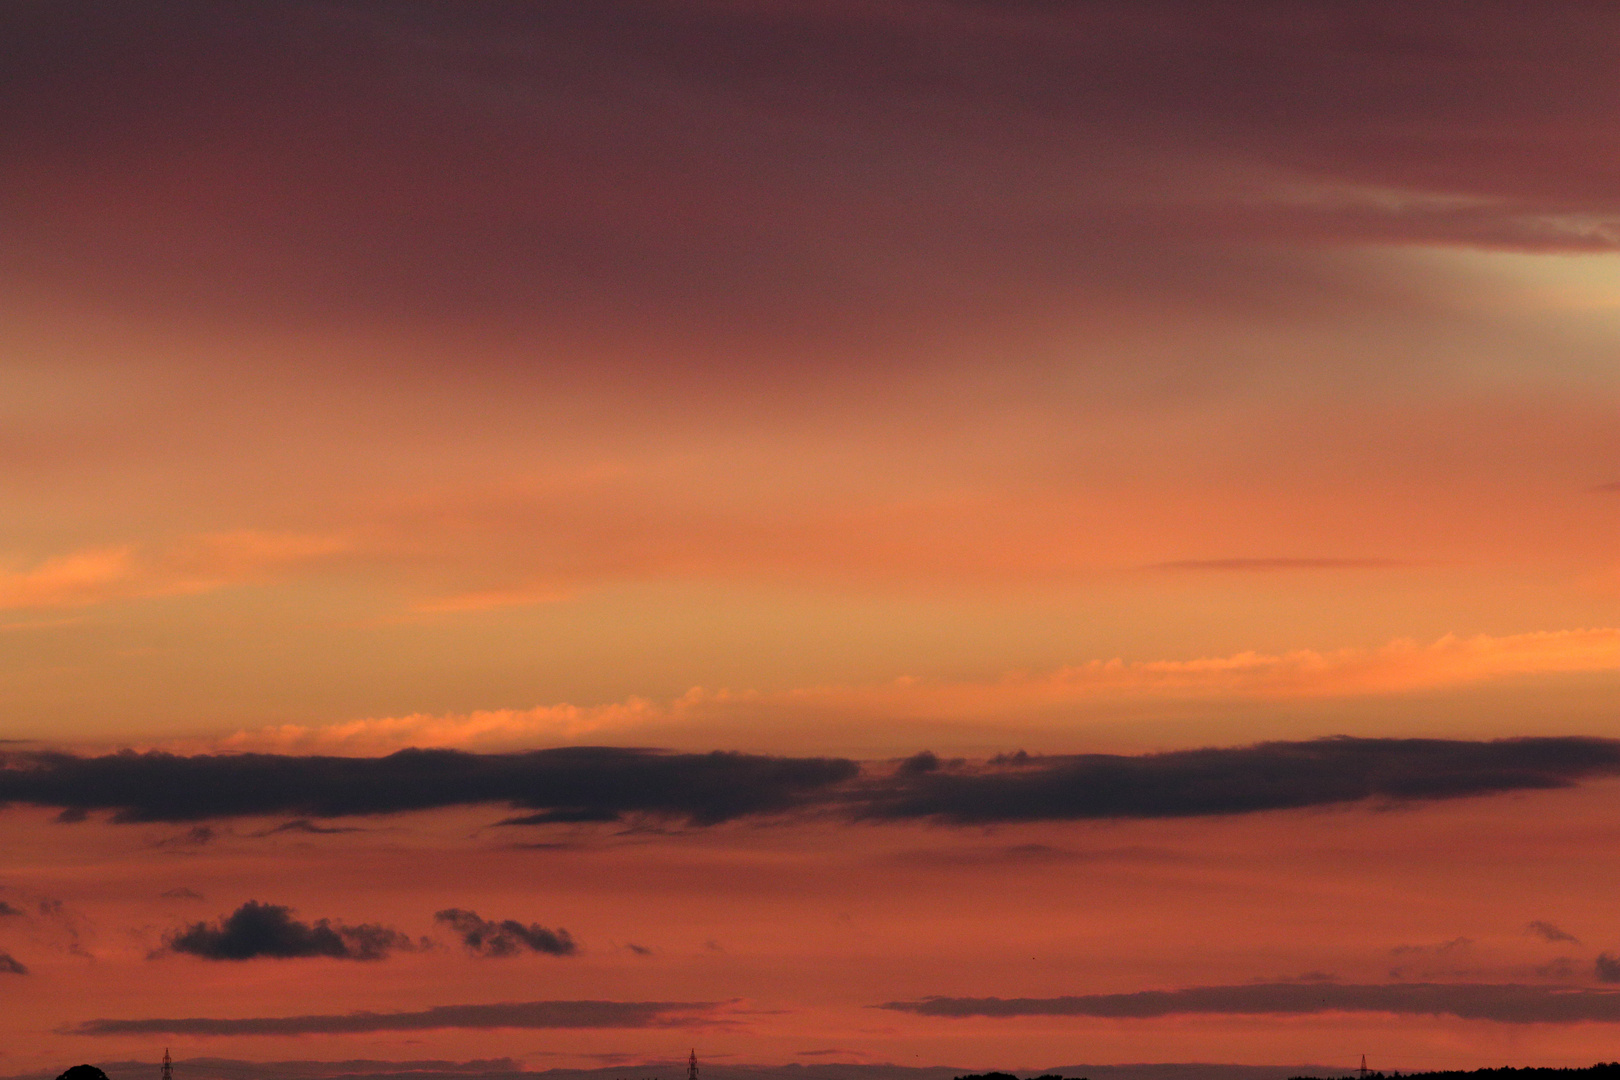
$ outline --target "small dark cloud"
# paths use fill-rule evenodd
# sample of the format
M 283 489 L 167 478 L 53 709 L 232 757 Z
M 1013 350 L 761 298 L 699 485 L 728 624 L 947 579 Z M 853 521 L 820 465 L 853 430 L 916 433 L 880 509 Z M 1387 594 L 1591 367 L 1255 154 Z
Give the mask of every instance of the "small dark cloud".
M 825 1057 L 834 1056 L 857 1057 L 867 1057 L 868 1055 L 861 1051 L 842 1048 L 827 1048 L 823 1049 L 803 1050 L 795 1052 L 795 1057 Z
M 1549 922 L 1541 920 L 1535 920 L 1526 925 L 1526 933 L 1541 937 L 1545 941 L 1552 943 L 1562 943 L 1581 944 L 1578 939 L 1566 931 Z
M 380 960 L 393 950 L 412 948 L 409 938 L 390 928 L 373 924 L 347 926 L 322 919 L 310 924 L 293 920 L 290 907 L 249 901 L 216 924 L 194 923 L 165 937 L 166 949 L 217 961 L 240 961 L 259 958 L 278 959 L 316 957 L 357 960 Z
M 628 1002 L 583 1000 L 440 1006 L 414 1012 L 325 1014 L 257 1018 L 95 1019 L 64 1029 L 65 1034 L 92 1035 L 166 1034 L 212 1036 L 335 1034 L 434 1030 L 653 1028 L 691 1026 L 714 1022 L 709 1015 L 719 1004 L 714 1002 Z
M 1394 560 L 1370 558 L 1232 558 L 1228 559 L 1182 560 L 1150 564 L 1143 569 L 1158 570 L 1265 572 L 1299 570 L 1385 569 L 1406 567 L 1410 564 Z
M 1441 983 L 1345 984 L 1310 982 L 1197 987 L 1167 991 L 1019 999 L 930 997 L 918 1000 L 890 1002 L 876 1007 L 939 1017 L 1082 1016 L 1116 1018 L 1146 1018 L 1190 1014 L 1267 1015 L 1368 1012 L 1402 1015 L 1442 1015 L 1507 1023 L 1620 1022 L 1620 991 L 1511 984 Z M 1620 959 L 1614 959 L 1615 981 L 1620 981 Z
M 619 820 L 621 814 L 617 811 L 605 808 L 576 808 L 572 809 L 552 810 L 507 818 L 495 823 L 499 826 L 523 826 L 553 824 L 605 823 Z
M 0 917 L 12 917 L 25 915 L 22 910 L 9 903 L 4 901 L 0 901 Z
M 648 947 L 634 943 L 626 943 L 625 947 L 634 954 L 640 956 L 647 956 L 652 954 L 654 950 Z
M 0 951 L 0 974 L 27 975 L 30 970 L 7 951 Z
M 210 843 L 218 837 L 215 829 L 206 825 L 197 825 L 179 834 L 156 841 L 153 847 L 176 847 L 180 848 L 202 846 Z
M 295 833 L 315 835 L 329 835 L 365 831 L 357 827 L 331 826 L 319 825 L 306 818 L 300 818 L 282 823 L 255 835 L 261 837 L 287 833 Z
M 1605 952 L 1599 955 L 1595 961 L 1595 974 L 1598 981 L 1608 983 L 1620 983 L 1620 958 Z
M 1407 955 L 1416 954 L 1421 955 L 1448 956 L 1469 948 L 1475 943 L 1470 938 L 1459 936 L 1459 937 L 1431 945 L 1401 945 L 1393 947 L 1390 951 L 1392 955 Z
M 434 919 L 452 929 L 469 952 L 486 957 L 511 957 L 527 951 L 557 956 L 572 956 L 577 950 L 577 945 L 565 929 L 552 930 L 537 924 L 525 924 L 511 919 L 499 921 L 485 920 L 471 910 L 452 908 L 436 912 Z
M 901 775 L 918 775 L 937 771 L 941 766 L 941 761 L 932 751 L 923 751 L 902 761 L 898 770 Z
M 171 899 L 204 900 L 203 895 L 189 888 L 183 887 L 178 887 L 167 890 L 160 894 L 162 898 Z

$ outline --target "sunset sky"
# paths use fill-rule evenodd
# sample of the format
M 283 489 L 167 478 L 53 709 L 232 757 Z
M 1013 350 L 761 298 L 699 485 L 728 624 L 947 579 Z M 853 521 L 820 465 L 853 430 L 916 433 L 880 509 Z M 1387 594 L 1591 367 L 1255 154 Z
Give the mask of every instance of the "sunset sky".
M 655 1071 L 658 1062 L 940 1065 L 979 1070 L 1168 1061 L 1418 1068 L 1589 1064 L 1620 1052 L 1620 8 L 1605 3 L 1070 0 L 245 0 L 12 0 L 0 10 L 0 1076 L 54 1075 L 77 1061 L 483 1061 Z

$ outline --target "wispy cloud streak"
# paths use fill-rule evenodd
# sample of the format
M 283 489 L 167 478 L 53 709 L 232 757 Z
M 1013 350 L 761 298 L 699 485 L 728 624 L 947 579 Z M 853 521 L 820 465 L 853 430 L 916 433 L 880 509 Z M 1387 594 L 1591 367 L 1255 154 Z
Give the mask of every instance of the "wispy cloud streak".
M 938 997 L 884 1003 L 880 1008 L 948 1018 L 1054 1016 L 1114 1018 L 1150 1018 L 1187 1014 L 1271 1015 L 1360 1012 L 1440 1016 L 1518 1024 L 1543 1023 L 1620 1022 L 1620 991 L 1512 984 L 1379 984 L 1288 983 L 1198 987 L 1175 990 L 1046 998 L 966 998 Z
M 576 1029 L 677 1027 L 706 1023 L 717 1002 L 628 1002 L 593 1000 L 566 1000 L 439 1006 L 419 1011 L 382 1013 L 369 1011 L 280 1017 L 144 1019 L 95 1019 L 62 1029 L 68 1034 L 94 1035 L 168 1034 L 209 1036 L 340 1034 L 448 1029 Z
M 946 682 L 903 677 L 883 684 L 812 686 L 776 693 L 697 688 L 666 704 L 638 698 L 588 707 L 564 703 L 531 708 L 367 718 L 323 726 L 287 725 L 237 733 L 216 744 L 222 748 L 377 753 L 406 746 L 501 747 L 541 741 L 572 741 L 631 731 L 658 731 L 689 723 L 722 722 L 746 709 L 750 715 L 833 715 L 874 720 L 987 720 L 1040 715 L 1119 700 L 1282 700 L 1391 695 L 1457 687 L 1504 679 L 1620 671 L 1620 628 L 1602 627 L 1509 635 L 1444 636 L 1428 643 L 1402 639 L 1378 647 L 1267 653 L 1248 651 L 1221 656 L 1150 660 L 1098 659 L 1042 672 L 1015 672 L 994 680 Z

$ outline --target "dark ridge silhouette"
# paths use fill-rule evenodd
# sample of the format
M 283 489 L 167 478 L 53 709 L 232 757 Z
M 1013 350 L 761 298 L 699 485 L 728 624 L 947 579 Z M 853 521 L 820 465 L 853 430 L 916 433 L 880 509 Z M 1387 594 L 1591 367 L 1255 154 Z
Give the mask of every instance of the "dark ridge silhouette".
M 248 1061 L 217 1057 L 199 1056 L 176 1061 L 177 1070 L 195 1080 L 550 1080 L 685 1080 L 685 1057 L 588 1068 L 558 1068 L 529 1071 L 510 1059 L 381 1061 L 365 1059 Z M 1301 1075 L 1346 1080 L 1353 1070 L 1303 1063 L 1287 1065 L 1173 1064 L 1061 1064 L 1040 1069 L 1040 1073 L 1105 1080 L 1284 1080 Z M 961 1066 L 911 1066 L 822 1061 L 785 1064 L 729 1063 L 717 1062 L 703 1064 L 703 1080 L 951 1080 L 969 1071 Z M 150 1061 L 104 1061 L 103 1066 L 112 1080 L 153 1080 L 157 1067 Z M 53 1080 L 50 1072 L 7 1075 L 0 1080 Z
M 1608 1062 L 1585 1067 L 1490 1067 L 1473 1070 L 1441 1070 L 1402 1073 L 1398 1071 L 1389 1072 L 1373 1071 L 1366 1073 L 1364 1080 L 1620 1080 L 1620 1062 Z M 1299 1076 L 1290 1080 L 1316 1080 L 1311 1077 Z

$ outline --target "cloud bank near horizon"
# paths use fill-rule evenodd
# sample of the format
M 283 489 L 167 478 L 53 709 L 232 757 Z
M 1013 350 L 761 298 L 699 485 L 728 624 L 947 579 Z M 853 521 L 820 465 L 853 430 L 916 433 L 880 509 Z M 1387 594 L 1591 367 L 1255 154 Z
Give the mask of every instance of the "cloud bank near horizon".
M 1538 985 L 1457 983 L 1347 984 L 1316 982 L 1192 987 L 1178 990 L 1039 998 L 996 998 L 936 997 L 884 1003 L 876 1008 L 947 1018 L 1078 1017 L 1144 1019 L 1187 1014 L 1292 1015 L 1337 1012 L 1363 1012 L 1454 1017 L 1514 1024 L 1549 1023 L 1620 1022 L 1620 991 Z
M 447 750 L 404 750 L 380 759 L 255 754 L 182 756 L 155 751 L 86 758 L 55 752 L 12 752 L 0 755 L 0 801 L 60 808 L 65 821 L 108 810 L 114 822 L 176 822 L 280 814 L 326 818 L 493 804 L 527 811 L 502 825 L 609 822 L 642 815 L 706 826 L 759 815 L 824 814 L 867 822 L 924 820 L 963 825 L 1015 822 L 1212 816 L 1376 801 L 1413 803 L 1515 791 L 1556 789 L 1620 773 L 1620 741 L 1585 737 L 1532 737 L 1485 741 L 1338 737 L 1137 755 L 1005 755 L 986 762 L 944 762 L 924 752 L 895 767 L 836 758 L 788 758 L 722 752 L 687 754 L 604 747 L 571 747 L 514 754 L 477 754 Z
M 711 1015 L 718 1002 L 630 1002 L 595 1000 L 561 1000 L 507 1003 L 438 1006 L 418 1011 L 380 1013 L 371 1011 L 279 1017 L 142 1019 L 94 1019 L 61 1029 L 64 1034 L 101 1036 L 144 1034 L 219 1036 L 342 1034 L 459 1029 L 574 1029 L 684 1027 L 714 1022 Z

